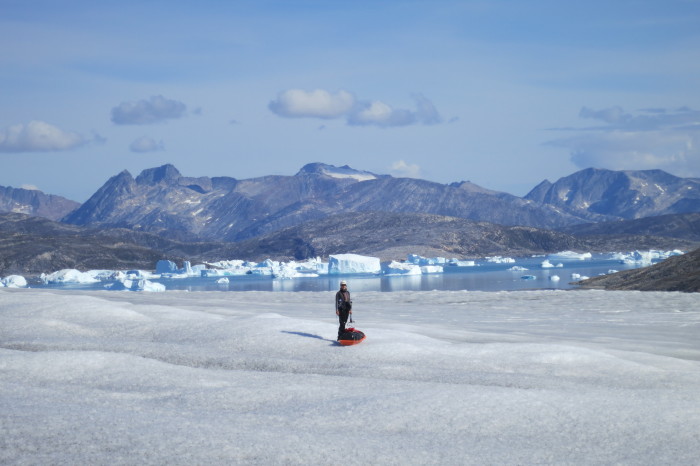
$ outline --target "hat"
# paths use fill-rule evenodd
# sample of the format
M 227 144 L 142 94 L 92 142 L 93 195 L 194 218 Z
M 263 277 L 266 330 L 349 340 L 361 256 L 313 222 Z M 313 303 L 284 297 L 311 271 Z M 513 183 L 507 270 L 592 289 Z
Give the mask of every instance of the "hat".
M 343 285 L 347 285 L 347 282 L 344 280 L 340 282 L 341 287 Z

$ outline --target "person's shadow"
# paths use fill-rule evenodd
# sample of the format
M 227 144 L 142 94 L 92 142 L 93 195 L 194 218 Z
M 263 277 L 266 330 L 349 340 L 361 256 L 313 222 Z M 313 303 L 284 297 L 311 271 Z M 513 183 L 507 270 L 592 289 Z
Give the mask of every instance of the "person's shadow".
M 282 331 L 282 333 L 284 333 L 296 335 L 309 338 L 313 338 L 318 339 L 332 343 L 334 345 L 339 345 L 339 344 L 336 340 L 332 340 L 325 338 L 321 336 L 303 332 L 287 331 Z

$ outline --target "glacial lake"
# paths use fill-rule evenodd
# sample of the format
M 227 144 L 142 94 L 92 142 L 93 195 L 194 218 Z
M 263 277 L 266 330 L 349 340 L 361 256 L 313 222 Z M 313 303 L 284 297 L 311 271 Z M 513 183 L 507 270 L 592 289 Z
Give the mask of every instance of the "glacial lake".
M 592 277 L 608 273 L 613 270 L 619 271 L 637 268 L 642 264 L 626 264 L 617 259 L 612 259 L 610 254 L 594 254 L 592 258 L 583 260 L 554 258 L 548 259 L 555 267 L 543 269 L 542 264 L 546 256 L 514 258 L 516 263 L 494 263 L 484 259 L 475 261 L 476 266 L 445 266 L 443 273 L 417 275 L 336 275 L 287 279 L 280 279 L 256 275 L 229 276 L 226 284 L 217 283 L 220 277 L 155 278 L 148 279 L 166 286 L 166 291 L 278 291 L 285 292 L 308 291 L 336 291 L 341 279 L 347 280 L 350 292 L 374 291 L 389 292 L 412 291 L 454 291 L 459 290 L 482 291 L 509 291 L 535 289 L 575 289 L 573 274 Z M 104 289 L 111 282 L 103 282 L 91 284 L 46 284 L 30 283 L 31 288 L 98 290 Z M 523 267 L 528 270 L 510 270 L 513 266 Z

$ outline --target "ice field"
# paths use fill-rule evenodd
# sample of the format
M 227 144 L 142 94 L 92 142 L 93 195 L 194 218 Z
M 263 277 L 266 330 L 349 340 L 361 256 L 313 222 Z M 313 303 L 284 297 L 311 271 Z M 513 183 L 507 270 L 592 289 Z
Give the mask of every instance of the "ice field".
M 698 464 L 700 450 L 700 294 L 585 291 L 534 291 L 488 292 L 446 291 L 353 292 L 355 320 L 368 339 L 358 346 L 342 347 L 333 342 L 337 328 L 332 292 L 186 292 L 144 293 L 4 288 L 0 290 L 0 464 L 481 464 Z

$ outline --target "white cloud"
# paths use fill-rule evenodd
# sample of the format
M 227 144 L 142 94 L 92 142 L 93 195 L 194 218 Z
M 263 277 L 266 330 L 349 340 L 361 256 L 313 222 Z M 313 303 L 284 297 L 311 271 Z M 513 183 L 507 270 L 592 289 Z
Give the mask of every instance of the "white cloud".
M 349 125 L 373 125 L 383 127 L 405 126 L 415 123 L 416 119 L 414 114 L 408 110 L 396 109 L 380 101 L 372 101 L 374 102 L 365 103 L 358 107 L 348 118 Z
M 605 122 L 606 126 L 591 128 L 581 128 L 581 134 L 548 142 L 547 144 L 569 149 L 572 162 L 581 168 L 594 167 L 618 170 L 631 169 L 662 169 L 683 176 L 700 176 L 700 112 L 685 108 L 674 111 L 668 111 L 661 109 L 645 110 L 637 114 L 626 113 L 618 107 L 596 111 L 584 107 L 579 115 L 584 118 L 593 118 Z
M 293 118 L 302 118 L 307 117 L 327 119 L 331 119 L 341 117 L 351 110 L 355 103 L 355 99 L 353 95 L 347 91 L 341 90 L 336 93 L 331 93 L 327 91 L 319 89 L 309 92 L 298 89 L 292 89 L 286 91 L 280 92 L 276 100 L 271 101 L 268 106 L 270 110 L 279 116 Z
M 415 164 L 407 164 L 404 160 L 400 160 L 395 162 L 391 165 L 390 170 L 391 174 L 397 177 L 412 178 L 421 178 L 421 170 L 419 166 Z
M 123 102 L 118 106 L 113 108 L 111 112 L 111 119 L 113 123 L 121 125 L 142 125 L 163 122 L 169 119 L 174 119 L 181 118 L 186 113 L 186 105 L 181 102 L 163 97 L 164 96 L 153 96 L 148 100 L 143 100 L 132 102 Z
M 413 97 L 416 102 L 416 118 L 420 123 L 428 125 L 437 124 L 442 123 L 442 118 L 432 102 L 421 94 L 415 94 Z
M 42 121 L 34 120 L 25 125 L 21 124 L 13 125 L 0 132 L 0 152 L 18 153 L 23 152 L 37 152 L 60 151 L 73 149 L 83 145 L 89 141 L 77 133 L 64 131 L 48 123 Z
M 276 114 L 283 117 L 298 118 L 319 118 L 324 119 L 345 118 L 349 125 L 358 126 L 367 126 L 390 127 L 405 126 L 419 123 L 428 125 L 442 122 L 439 112 L 431 101 L 420 94 L 413 95 L 416 105 L 416 110 L 399 109 L 379 100 L 369 101 L 358 101 L 352 93 L 342 90 L 334 94 L 327 91 L 318 89 L 310 92 L 297 89 L 280 92 L 276 100 L 270 102 L 269 109 Z
M 160 151 L 164 150 L 164 145 L 162 141 L 156 142 L 154 139 L 147 136 L 143 136 L 138 138 L 131 143 L 129 147 L 132 152 L 142 153 Z

